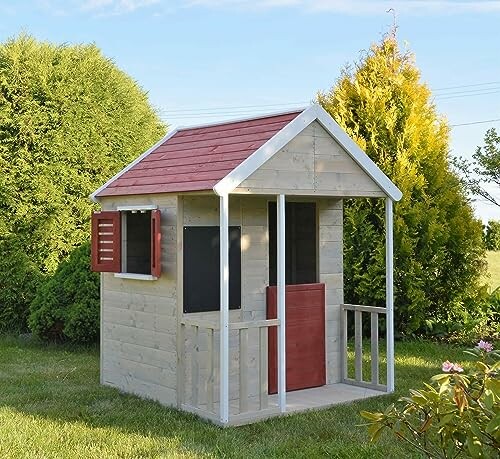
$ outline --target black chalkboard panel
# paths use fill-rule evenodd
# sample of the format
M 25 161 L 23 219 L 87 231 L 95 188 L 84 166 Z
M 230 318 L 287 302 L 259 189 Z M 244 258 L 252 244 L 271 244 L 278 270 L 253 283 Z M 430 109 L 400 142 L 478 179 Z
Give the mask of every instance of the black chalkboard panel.
M 218 226 L 194 226 L 192 227 L 184 227 L 183 262 L 183 308 L 185 313 L 215 311 L 220 309 L 220 230 Z M 241 226 L 229 226 L 229 303 L 230 309 L 241 309 Z

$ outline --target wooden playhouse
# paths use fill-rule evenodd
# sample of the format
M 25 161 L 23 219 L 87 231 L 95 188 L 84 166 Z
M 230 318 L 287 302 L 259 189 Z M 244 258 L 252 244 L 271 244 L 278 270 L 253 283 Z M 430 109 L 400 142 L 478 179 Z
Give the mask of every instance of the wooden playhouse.
M 101 273 L 101 383 L 194 413 L 222 425 L 237 425 L 288 412 L 328 406 L 394 390 L 392 240 L 392 204 L 401 198 L 401 192 L 320 106 L 314 105 L 299 111 L 174 130 L 92 194 L 103 210 L 92 216 L 92 267 Z M 386 308 L 343 304 L 343 198 L 384 198 L 386 205 Z M 371 329 L 370 349 L 371 371 L 363 376 L 362 355 L 362 327 L 364 319 Z M 379 321 L 386 321 L 387 366 L 382 368 L 379 361 Z M 354 316 L 354 341 L 347 334 L 348 314 Z M 354 342 L 352 372 L 348 368 L 348 344 Z

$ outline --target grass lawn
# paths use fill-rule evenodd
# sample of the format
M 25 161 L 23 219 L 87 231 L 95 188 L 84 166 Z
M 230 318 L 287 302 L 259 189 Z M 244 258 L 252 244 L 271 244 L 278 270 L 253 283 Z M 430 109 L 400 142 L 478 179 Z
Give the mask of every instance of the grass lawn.
M 0 337 L 0 458 L 183 458 L 204 457 L 251 458 L 255 457 L 312 458 L 323 457 L 356 459 L 361 458 L 406 458 L 417 457 L 387 434 L 378 444 L 369 444 L 365 428 L 356 426 L 363 422 L 358 413 L 361 409 L 380 410 L 413 387 L 419 386 L 437 372 L 443 360 L 464 361 L 466 357 L 461 348 L 440 344 L 420 342 L 396 343 L 396 376 L 397 394 L 339 406 L 326 410 L 293 415 L 243 427 L 222 429 L 204 422 L 193 416 L 101 386 L 98 382 L 98 351 L 94 349 L 75 349 L 24 342 L 12 337 Z
M 500 287 L 500 251 L 487 251 L 487 257 L 488 269 L 489 277 L 485 280 L 491 288 L 493 290 Z

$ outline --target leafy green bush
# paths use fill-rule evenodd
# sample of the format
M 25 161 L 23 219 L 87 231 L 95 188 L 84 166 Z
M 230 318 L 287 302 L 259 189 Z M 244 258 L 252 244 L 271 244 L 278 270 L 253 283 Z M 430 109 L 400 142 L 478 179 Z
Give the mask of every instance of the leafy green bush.
M 385 429 L 392 431 L 398 439 L 406 442 L 429 458 L 441 458 L 445 459 L 461 457 L 482 458 L 497 458 L 500 450 L 500 353 L 493 351 L 492 344 L 481 340 L 475 348 L 466 352 L 474 357 L 475 363 L 474 368 L 468 373 L 458 364 L 447 361 L 443 363 L 442 372 L 432 378 L 433 385 L 426 384 L 424 389 L 410 391 L 411 395 L 400 399 L 397 405 L 391 405 L 383 412 L 361 412 L 362 416 L 369 421 L 367 425 L 372 441 L 376 441 Z
M 23 251 L 17 249 L 15 239 L 12 237 L 8 239 L 0 242 L 0 284 L 0 332 L 4 332 L 8 331 L 17 333 L 25 331 L 28 313 L 26 306 L 33 300 L 35 291 L 44 278 L 36 266 Z
M 465 343 L 480 339 L 482 337 L 493 341 L 500 340 L 500 288 L 490 293 L 487 292 L 487 287 L 485 286 L 478 294 L 476 299 L 471 299 L 455 306 L 450 313 L 449 317 L 445 320 L 438 318 L 430 318 L 426 319 L 426 335 L 436 338 L 459 343 Z
M 496 251 L 500 250 L 500 221 L 490 220 L 485 228 L 484 235 L 484 239 L 487 250 Z
M 90 243 L 86 243 L 74 250 L 68 258 L 60 264 L 53 276 L 49 277 L 40 287 L 30 307 L 29 325 L 34 334 L 45 340 L 67 340 L 80 343 L 87 343 L 96 341 L 99 334 L 99 311 L 100 307 L 99 274 L 90 271 Z
M 89 217 L 94 206 L 87 196 L 160 138 L 165 129 L 148 101 L 147 94 L 94 45 L 57 45 L 38 41 L 26 35 L 0 42 L 0 242 L 15 239 L 16 243 L 0 244 L 0 263 L 20 263 L 19 272 L 14 274 L 10 269 L 0 269 L 0 316 L 8 315 L 8 319 L 1 326 L 19 329 L 25 328 L 29 304 L 34 295 L 37 282 L 31 280 L 54 273 L 60 261 L 66 258 L 72 249 L 89 238 Z

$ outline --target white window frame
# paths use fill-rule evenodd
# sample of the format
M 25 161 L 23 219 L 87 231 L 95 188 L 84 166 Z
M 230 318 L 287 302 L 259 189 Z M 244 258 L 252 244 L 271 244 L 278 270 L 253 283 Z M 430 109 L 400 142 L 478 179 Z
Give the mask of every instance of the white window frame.
M 127 212 L 136 212 L 158 210 L 158 205 L 131 205 L 129 206 L 119 206 L 115 209 L 120 212 L 121 230 L 121 273 L 114 273 L 115 278 L 151 281 L 159 279 L 151 274 L 128 273 L 127 270 Z

